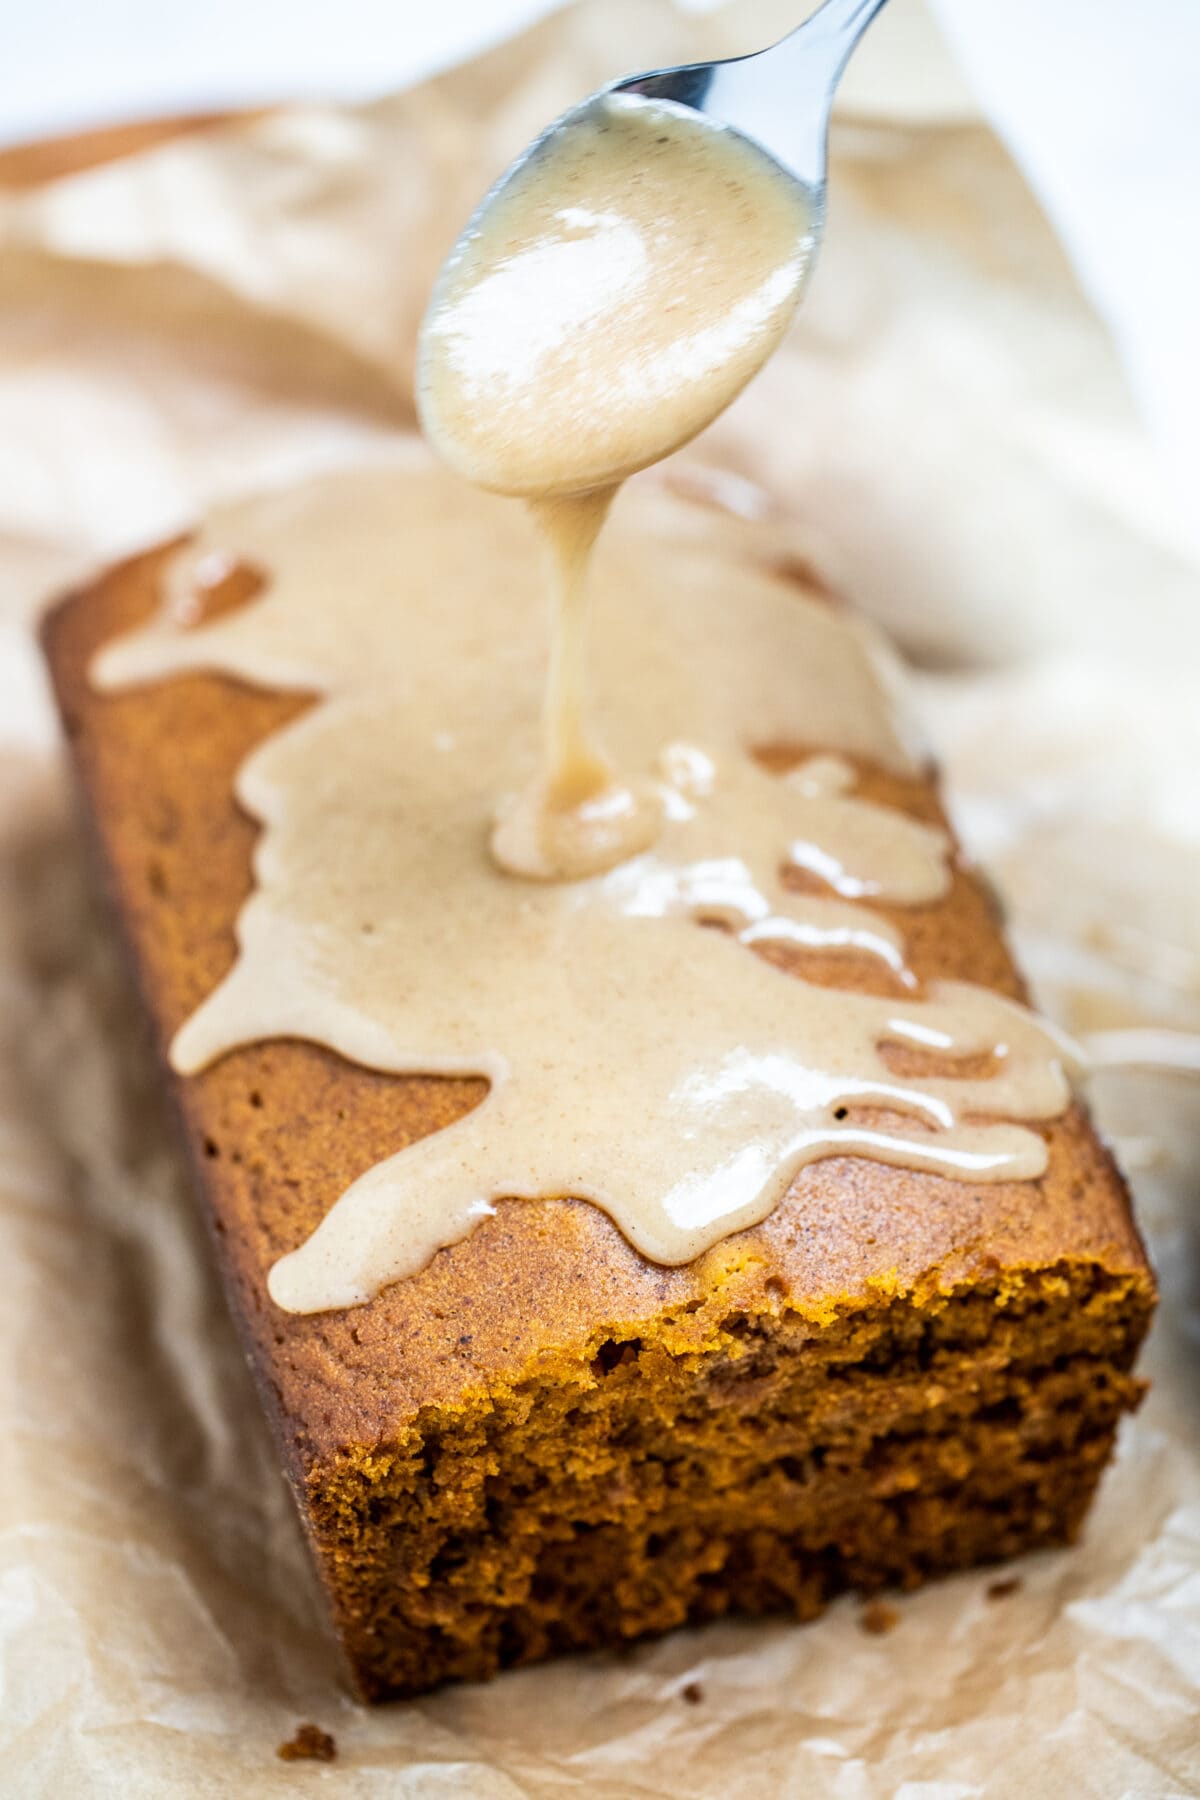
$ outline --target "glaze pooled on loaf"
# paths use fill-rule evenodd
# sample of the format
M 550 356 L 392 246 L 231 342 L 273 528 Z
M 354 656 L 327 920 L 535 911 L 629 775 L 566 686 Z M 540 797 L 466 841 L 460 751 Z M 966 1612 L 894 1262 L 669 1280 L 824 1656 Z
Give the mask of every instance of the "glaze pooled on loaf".
M 100 653 L 94 677 L 110 688 L 189 669 L 222 670 L 264 686 L 316 691 L 321 702 L 250 756 L 238 781 L 239 798 L 264 826 L 235 968 L 176 1037 L 175 1066 L 195 1070 L 237 1044 L 274 1037 L 311 1038 L 378 1070 L 486 1075 L 492 1091 L 471 1115 L 370 1170 L 341 1197 L 309 1242 L 275 1266 L 271 1294 L 295 1311 L 357 1304 L 469 1231 L 499 1198 L 573 1195 L 600 1204 L 647 1257 L 678 1264 L 768 1213 L 805 1162 L 846 1153 L 983 1181 L 1032 1178 L 1045 1168 L 1045 1142 L 1028 1124 L 1060 1115 L 1070 1101 L 1060 1042 L 1030 1013 L 988 990 L 954 982 L 913 993 L 898 932 L 865 902 L 916 904 L 944 891 L 948 845 L 940 832 L 846 791 L 846 768 L 819 757 L 790 775 L 768 772 L 754 751 L 806 743 L 902 771 L 912 767 L 875 672 L 879 646 L 860 623 L 707 539 L 692 542 L 680 508 L 652 486 L 629 496 L 598 559 L 605 613 L 595 652 L 601 720 L 623 767 L 659 784 L 667 823 L 656 849 L 588 882 L 531 885 L 502 875 L 486 850 L 495 793 L 522 786 L 536 760 L 536 700 L 543 673 L 535 557 L 528 528 L 514 508 L 467 490 L 416 452 L 408 461 L 338 475 L 225 510 L 173 564 L 176 591 L 217 551 L 264 573 L 264 593 L 237 613 L 197 629 L 179 628 L 169 603 L 156 622 Z M 783 975 L 765 957 L 794 943 L 835 956 L 850 949 L 877 962 L 883 993 L 845 992 Z M 888 1045 L 946 1059 L 937 1074 L 897 1075 Z M 944 1072 L 957 1056 L 985 1060 L 960 1079 Z M 787 866 L 822 888 L 798 893 Z

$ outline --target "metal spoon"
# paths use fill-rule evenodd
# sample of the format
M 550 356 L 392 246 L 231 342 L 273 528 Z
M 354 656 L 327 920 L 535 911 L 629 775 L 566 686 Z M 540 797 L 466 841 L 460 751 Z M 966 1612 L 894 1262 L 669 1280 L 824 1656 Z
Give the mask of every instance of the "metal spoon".
M 773 47 L 753 55 L 641 73 L 612 82 L 555 120 L 518 157 L 485 196 L 458 239 L 435 284 L 419 343 L 416 389 L 423 425 L 449 460 L 500 491 L 537 491 L 511 483 L 511 460 L 504 480 L 485 456 L 490 479 L 480 476 L 479 449 L 454 451 L 440 424 L 439 384 L 450 370 L 451 391 L 463 394 L 463 344 L 481 338 L 479 298 L 495 308 L 492 336 L 528 338 L 526 310 L 537 311 L 538 302 L 527 289 L 519 306 L 492 291 L 529 252 L 520 235 L 488 242 L 489 227 L 507 216 L 499 209 L 542 159 L 552 160 L 572 132 L 599 122 L 611 97 L 645 98 L 697 115 L 753 144 L 798 184 L 806 200 L 786 295 L 793 307 L 812 267 L 822 234 L 826 180 L 826 137 L 835 88 L 853 48 L 885 0 L 827 0 L 820 10 Z M 735 385 L 718 394 L 712 412 L 648 456 L 621 469 L 591 470 L 576 492 L 607 486 L 685 441 L 728 404 L 758 364 L 743 371 Z M 516 413 L 528 421 L 541 413 L 528 380 Z M 489 455 L 512 452 L 511 432 L 501 417 Z M 537 280 L 547 281 L 544 248 L 562 247 L 553 230 L 535 247 L 542 258 Z M 464 293 L 474 309 L 468 329 L 457 323 Z M 497 426 L 497 409 L 483 410 L 492 428 Z M 471 379 L 480 392 L 488 382 L 476 372 Z M 565 289 L 572 296 L 580 284 L 576 273 Z M 568 217 L 567 194 L 555 219 Z M 561 397 L 570 386 L 560 378 L 557 391 Z M 558 322 L 561 336 L 575 328 Z M 743 345 L 734 333 L 735 352 Z
M 823 224 L 826 188 L 828 123 L 836 87 L 855 46 L 886 0 L 828 0 L 817 12 L 775 45 L 743 57 L 656 70 L 620 79 L 603 91 L 635 93 L 684 105 L 728 125 L 760 145 L 801 183 L 808 193 L 814 256 Z

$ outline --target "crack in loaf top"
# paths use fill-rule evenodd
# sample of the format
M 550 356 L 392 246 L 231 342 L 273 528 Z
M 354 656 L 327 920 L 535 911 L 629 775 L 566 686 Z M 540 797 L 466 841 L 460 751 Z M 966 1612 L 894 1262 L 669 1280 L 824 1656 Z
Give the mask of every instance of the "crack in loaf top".
M 769 774 L 752 752 L 770 744 L 819 747 L 904 772 L 912 766 L 881 691 L 876 640 L 859 622 L 749 563 L 742 535 L 641 482 L 623 500 L 596 561 L 600 614 L 594 662 L 600 724 L 621 765 L 660 785 L 666 825 L 654 848 L 589 881 L 538 884 L 506 877 L 486 849 L 496 795 L 522 786 L 534 764 L 545 632 L 533 534 L 518 508 L 467 488 L 417 449 L 391 463 L 342 472 L 224 509 L 171 563 L 161 616 L 99 654 L 93 679 L 112 689 L 186 670 L 218 670 L 265 687 L 314 691 L 318 703 L 251 753 L 238 778 L 238 797 L 263 826 L 234 969 L 178 1033 L 171 1054 L 180 1071 L 196 1070 L 237 1044 L 274 1037 L 305 1037 L 381 1071 L 486 1075 L 491 1091 L 474 1113 L 369 1170 L 270 1277 L 276 1303 L 299 1312 L 360 1303 L 469 1231 L 499 1198 L 571 1195 L 596 1202 L 649 1259 L 676 1264 L 767 1214 L 804 1162 L 847 1152 L 976 1180 L 1036 1177 L 1046 1164 L 1043 1138 L 1023 1124 L 1061 1114 L 1070 1098 L 1058 1041 L 1027 1011 L 985 989 L 950 983 L 898 1000 L 816 986 L 770 966 L 752 947 L 771 941 L 864 952 L 905 981 L 902 937 L 866 903 L 932 901 L 948 884 L 944 835 L 896 811 L 855 798 L 842 756 L 815 756 L 790 775 Z M 232 559 L 266 578 L 259 598 L 206 626 L 181 626 L 189 593 Z M 888 1043 L 992 1060 L 986 1077 L 898 1078 L 883 1052 Z M 780 878 L 788 863 L 821 877 L 821 894 L 795 893 Z M 881 1108 L 886 1125 L 863 1124 L 854 1108 Z

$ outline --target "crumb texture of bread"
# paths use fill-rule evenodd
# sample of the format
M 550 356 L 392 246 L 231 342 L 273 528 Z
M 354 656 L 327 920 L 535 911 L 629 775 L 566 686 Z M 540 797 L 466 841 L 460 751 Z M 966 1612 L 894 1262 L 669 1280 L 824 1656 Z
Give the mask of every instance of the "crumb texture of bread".
M 270 1265 L 308 1236 L 340 1192 L 373 1163 L 468 1112 L 485 1094 L 482 1081 L 379 1075 L 317 1046 L 287 1041 L 240 1048 L 195 1078 L 166 1077 L 225 1280 L 357 1689 L 370 1699 L 407 1695 L 575 1648 L 612 1645 L 728 1614 L 815 1616 L 839 1591 L 913 1587 L 930 1576 L 1075 1537 L 1125 1411 L 1142 1391 L 1131 1367 L 1155 1305 L 1154 1285 L 1119 1174 L 1079 1105 L 1046 1128 L 1050 1167 L 1039 1181 L 978 1186 L 841 1156 L 806 1168 L 771 1217 L 680 1269 L 646 1263 L 598 1209 L 574 1200 L 505 1203 L 472 1235 L 361 1309 L 284 1315 L 266 1294 Z M 160 1049 L 232 964 L 236 913 L 250 890 L 254 829 L 232 800 L 235 770 L 248 751 L 307 703 L 195 674 L 112 696 L 92 692 L 86 672 L 93 651 L 152 610 L 163 551 L 125 563 L 49 615 L 43 637 L 97 856 Z M 986 887 L 960 859 L 945 899 L 898 913 L 917 977 L 969 979 L 1018 997 L 1023 992 Z M 940 822 L 935 785 L 860 767 L 860 792 Z M 879 978 L 848 960 L 803 974 L 853 987 Z

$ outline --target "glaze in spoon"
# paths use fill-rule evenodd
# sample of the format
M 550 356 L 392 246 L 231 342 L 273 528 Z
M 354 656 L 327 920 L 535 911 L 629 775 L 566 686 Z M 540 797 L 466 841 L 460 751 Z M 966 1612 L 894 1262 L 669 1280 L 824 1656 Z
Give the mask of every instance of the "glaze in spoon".
M 854 45 L 885 0 L 828 0 L 821 10 L 774 47 L 751 56 L 637 74 L 613 83 L 569 110 L 532 142 L 487 193 L 465 228 L 437 280 L 420 337 L 416 387 L 423 425 L 436 447 L 468 478 L 499 491 L 536 498 L 608 488 L 690 440 L 726 407 L 774 350 L 809 278 L 823 227 L 828 119 L 836 85 Z

